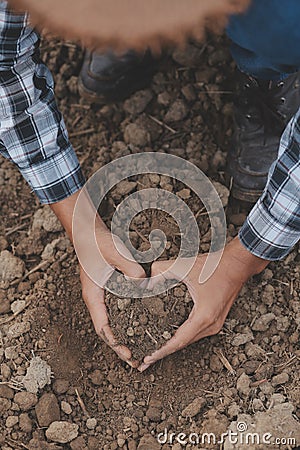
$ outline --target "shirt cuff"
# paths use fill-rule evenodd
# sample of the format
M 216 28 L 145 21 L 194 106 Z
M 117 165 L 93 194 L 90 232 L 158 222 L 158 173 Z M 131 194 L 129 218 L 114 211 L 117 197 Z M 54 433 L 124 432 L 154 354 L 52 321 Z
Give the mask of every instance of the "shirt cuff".
M 258 201 L 248 216 L 239 233 L 239 238 L 242 244 L 254 255 L 263 259 L 276 261 L 275 260 L 282 260 L 293 248 L 300 238 L 300 232 L 281 222 L 273 216 L 264 204 L 261 197 Z
M 81 168 L 73 147 L 70 145 L 63 150 L 52 156 L 32 165 L 25 167 L 18 167 L 23 176 L 37 196 L 42 204 L 51 204 L 62 200 L 70 196 L 83 187 L 85 183 L 85 180 Z

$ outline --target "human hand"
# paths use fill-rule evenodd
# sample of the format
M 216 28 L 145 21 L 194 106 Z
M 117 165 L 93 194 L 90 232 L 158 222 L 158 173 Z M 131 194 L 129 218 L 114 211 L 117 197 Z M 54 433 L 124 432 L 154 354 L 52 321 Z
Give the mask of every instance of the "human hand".
M 202 284 L 199 284 L 199 276 L 206 260 L 207 255 L 199 255 L 192 269 L 183 280 L 187 287 L 194 303 L 193 308 L 188 318 L 177 330 L 173 337 L 162 347 L 150 355 L 145 357 L 143 362 L 138 369 L 142 372 L 157 361 L 207 336 L 217 334 L 221 329 L 232 305 L 244 283 L 253 275 L 259 273 L 266 267 L 269 262 L 253 255 L 243 247 L 237 236 L 225 248 L 219 264 L 212 276 Z M 182 275 L 186 267 L 186 262 L 182 259 L 183 265 L 177 265 L 176 273 L 171 273 L 170 268 L 175 261 L 157 261 L 152 266 L 152 276 L 158 276 L 163 273 L 162 278 L 169 278 L 182 279 Z
M 137 367 L 138 363 L 132 360 L 131 351 L 125 346 L 119 344 L 110 327 L 104 299 L 104 287 L 106 283 L 116 269 L 135 281 L 145 278 L 145 273 L 143 269 L 133 258 L 128 250 L 117 236 L 113 236 L 99 216 L 87 195 L 82 195 L 75 218 L 74 213 L 76 203 L 80 194 L 80 190 L 66 199 L 52 205 L 52 209 L 66 230 L 76 249 L 80 267 L 80 276 L 82 287 L 82 295 L 91 316 L 97 334 L 117 353 L 119 357 L 133 367 Z

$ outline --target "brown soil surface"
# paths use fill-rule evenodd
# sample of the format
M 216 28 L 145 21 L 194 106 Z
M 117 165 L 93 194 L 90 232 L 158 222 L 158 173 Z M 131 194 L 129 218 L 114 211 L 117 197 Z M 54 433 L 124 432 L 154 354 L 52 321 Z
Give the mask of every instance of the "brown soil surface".
M 273 263 L 260 275 L 249 281 L 240 294 L 219 334 L 196 343 L 158 363 L 142 374 L 130 368 L 96 335 L 82 299 L 75 252 L 58 224 L 47 216 L 41 219 L 41 207 L 15 168 L 2 157 L 0 164 L 0 251 L 6 250 L 19 259 L 12 262 L 16 274 L 0 285 L 0 364 L 0 450 L 55 450 L 63 448 L 68 450 L 134 450 L 222 448 L 217 443 L 182 446 L 178 440 L 160 445 L 155 437 L 166 429 L 171 433 L 214 433 L 218 436 L 239 422 L 267 424 L 265 431 L 281 437 L 294 435 L 300 445 L 299 417 L 299 389 L 300 259 L 298 245 L 283 262 Z M 87 177 L 114 158 L 142 151 L 162 151 L 186 158 L 202 169 L 214 181 L 225 186 L 225 160 L 232 133 L 232 92 L 234 88 L 234 67 L 224 38 L 208 37 L 203 44 L 192 43 L 186 51 L 176 51 L 164 60 L 149 89 L 119 104 L 92 106 L 78 96 L 77 81 L 83 51 L 73 43 L 54 39 L 43 42 L 43 57 L 55 76 L 58 102 L 65 118 L 72 141 Z M 166 294 L 157 297 L 155 310 L 145 300 L 134 300 L 122 310 L 112 295 L 106 297 L 112 324 L 121 339 L 131 345 L 137 357 L 162 343 L 188 315 L 192 304 L 185 288 L 181 284 Z M 131 230 L 132 241 L 137 248 L 148 248 L 146 240 L 151 230 L 161 225 L 167 236 L 169 245 L 164 257 L 176 257 L 179 243 L 176 226 L 167 215 L 149 210 L 134 218 Z M 35 394 L 28 393 L 21 382 L 33 357 L 39 357 L 51 367 L 53 377 Z M 236 235 L 247 213 L 244 206 L 232 201 L 226 208 L 229 240 Z M 200 252 L 209 250 L 209 224 L 205 215 L 198 217 L 202 237 Z M 170 180 L 162 180 L 175 193 L 183 187 Z M 202 206 L 194 202 L 192 195 L 185 200 L 196 212 Z M 53 429 L 57 420 L 64 421 L 63 430 L 56 430 L 57 438 Z M 243 444 L 232 447 L 227 443 L 225 448 L 264 448 Z M 271 446 L 285 449 L 297 447 L 291 443 Z M 108 225 L 113 211 L 111 206 L 105 216 Z M 117 201 L 118 194 L 112 192 L 111 199 Z M 145 174 L 143 183 L 151 183 Z M 71 442 L 59 442 L 62 436 Z M 131 326 L 134 335 L 127 335 Z

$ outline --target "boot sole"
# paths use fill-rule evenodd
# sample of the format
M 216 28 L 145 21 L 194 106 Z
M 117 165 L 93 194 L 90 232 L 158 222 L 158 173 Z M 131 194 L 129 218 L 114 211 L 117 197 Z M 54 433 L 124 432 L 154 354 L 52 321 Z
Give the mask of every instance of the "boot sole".
M 263 192 L 263 190 L 248 190 L 241 187 L 233 183 L 231 190 L 231 196 L 235 198 L 236 199 L 249 203 L 256 203 L 259 198 Z

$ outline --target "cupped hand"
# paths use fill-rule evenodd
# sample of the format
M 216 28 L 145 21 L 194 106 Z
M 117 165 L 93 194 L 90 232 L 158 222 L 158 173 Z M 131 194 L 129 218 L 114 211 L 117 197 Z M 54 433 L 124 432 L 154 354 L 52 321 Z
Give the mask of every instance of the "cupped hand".
M 260 272 L 266 267 L 269 262 L 252 255 L 248 250 L 247 251 L 236 236 L 225 248 L 221 259 L 218 266 L 213 274 L 208 280 L 201 284 L 199 282 L 199 277 L 207 257 L 207 255 L 199 255 L 194 265 L 188 274 L 183 280 L 192 298 L 194 304 L 191 312 L 188 318 L 177 330 L 173 337 L 162 347 L 150 355 L 145 357 L 143 362 L 138 368 L 141 372 L 159 360 L 207 336 L 217 334 L 221 329 L 232 305 L 243 285 L 251 276 Z M 171 268 L 174 261 L 161 261 L 155 262 L 152 266 L 152 276 L 161 276 L 165 278 L 170 278 L 181 279 L 185 269 L 186 261 L 182 260 L 182 265 L 177 265 L 176 272 L 172 272 Z

